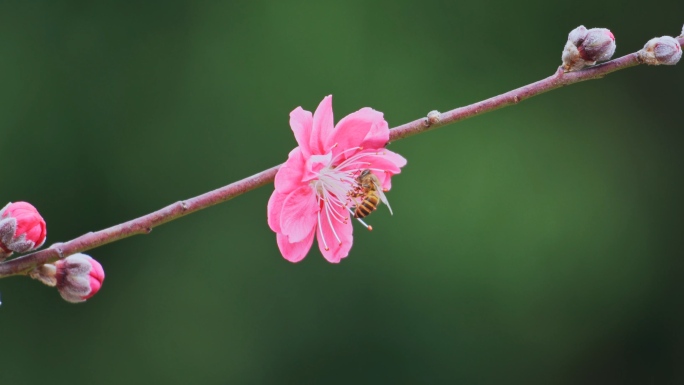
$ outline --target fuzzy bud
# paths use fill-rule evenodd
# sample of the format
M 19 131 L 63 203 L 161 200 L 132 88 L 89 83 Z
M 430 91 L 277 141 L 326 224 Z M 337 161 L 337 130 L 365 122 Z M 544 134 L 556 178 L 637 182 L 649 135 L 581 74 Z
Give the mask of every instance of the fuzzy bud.
M 609 29 L 601 28 L 593 28 L 588 30 L 583 26 L 579 26 L 570 32 L 568 36 L 568 40 L 562 54 L 563 68 L 567 71 L 574 71 L 579 70 L 587 66 L 594 65 L 599 61 L 609 60 L 613 55 L 616 49 L 615 38 Z
M 642 50 L 640 50 L 637 54 L 640 60 L 645 63 L 651 65 L 676 65 L 682 56 L 682 49 L 677 39 L 669 36 L 661 36 L 663 37 L 654 38 L 648 41 Z
M 56 286 L 63 299 L 69 302 L 75 303 L 82 302 L 95 295 L 101 287 L 105 276 L 104 271 L 100 263 L 89 256 L 84 254 L 77 253 L 55 263 L 55 272 Z
M 46 239 L 46 223 L 38 212 L 35 207 L 26 202 L 14 202 L 6 205 L 0 212 L 0 261 L 5 259 L 14 252 L 22 253 L 30 251 L 42 246 Z
M 436 110 L 431 110 L 427 115 L 427 121 L 429 125 L 433 125 L 440 122 L 441 120 L 441 114 L 440 112 Z

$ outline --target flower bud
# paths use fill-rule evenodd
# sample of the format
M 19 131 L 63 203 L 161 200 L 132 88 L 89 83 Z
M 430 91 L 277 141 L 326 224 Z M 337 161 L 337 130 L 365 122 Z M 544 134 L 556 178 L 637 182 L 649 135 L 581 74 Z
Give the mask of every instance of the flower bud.
M 599 61 L 609 60 L 615 52 L 616 45 L 614 36 L 608 29 L 602 28 L 594 28 L 587 30 L 584 26 L 580 26 L 570 32 L 568 36 L 568 40 L 562 54 L 563 68 L 567 71 L 575 71 L 594 64 Z
M 33 250 L 43 245 L 46 238 L 46 226 L 45 222 L 34 206 L 26 202 L 16 202 L 7 204 L 0 212 L 0 260 L 3 260 L 14 252 L 22 253 Z
M 83 302 L 97 293 L 101 287 L 105 276 L 101 264 L 86 254 L 77 253 L 55 263 L 56 271 L 55 270 L 56 286 L 61 295 L 66 301 L 74 303 Z
M 645 63 L 651 65 L 675 65 L 682 58 L 682 49 L 677 39 L 669 36 L 661 36 L 663 37 L 654 38 L 648 41 L 642 50 L 640 50 L 637 54 L 640 60 Z

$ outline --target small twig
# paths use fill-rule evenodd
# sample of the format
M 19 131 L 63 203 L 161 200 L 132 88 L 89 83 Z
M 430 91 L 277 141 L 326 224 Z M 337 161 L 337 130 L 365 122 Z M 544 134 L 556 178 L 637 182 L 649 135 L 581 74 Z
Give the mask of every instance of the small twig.
M 54 244 L 48 248 L 4 262 L 0 264 L 0 278 L 26 273 L 34 267 L 55 261 L 73 254 L 91 249 L 138 234 L 147 234 L 155 227 L 189 214 L 225 201 L 272 182 L 280 165 L 278 165 L 254 175 L 220 188 L 186 200 L 175 203 L 154 212 L 118 225 L 102 230 L 85 234 L 67 242 Z M 636 52 L 621 57 L 580 71 L 565 73 L 561 68 L 554 74 L 544 79 L 491 98 L 446 112 L 438 116 L 432 114 L 427 121 L 425 117 L 399 126 L 390 130 L 390 140 L 394 141 L 505 107 L 560 87 L 602 77 L 613 72 L 642 64 Z M 684 45 L 684 37 L 678 37 L 679 44 Z

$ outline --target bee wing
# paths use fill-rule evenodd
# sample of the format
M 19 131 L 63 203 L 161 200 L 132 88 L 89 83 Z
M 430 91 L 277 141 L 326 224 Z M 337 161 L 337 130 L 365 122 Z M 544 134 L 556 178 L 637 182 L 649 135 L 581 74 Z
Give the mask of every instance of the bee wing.
M 373 181 L 374 184 L 376 189 L 376 192 L 382 202 L 387 206 L 389 210 L 391 215 L 393 215 L 393 213 L 388 201 L 382 189 L 382 188 L 377 181 Z

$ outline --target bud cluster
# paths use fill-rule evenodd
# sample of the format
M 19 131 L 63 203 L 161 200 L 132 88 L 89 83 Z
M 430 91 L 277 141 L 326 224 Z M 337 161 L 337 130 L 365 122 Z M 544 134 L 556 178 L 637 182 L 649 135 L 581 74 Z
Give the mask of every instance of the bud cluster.
M 579 26 L 569 33 L 567 42 L 562 53 L 563 69 L 566 71 L 576 71 L 588 66 L 594 65 L 598 62 L 608 60 L 612 57 L 616 49 L 615 38 L 611 31 L 604 28 L 597 28 L 587 29 L 583 26 Z
M 5 207 L 0 210 L 0 261 L 5 259 L 15 252 L 20 253 L 24 253 L 38 248 L 43 245 L 46 239 L 46 223 L 38 212 L 35 207 L 26 202 L 10 202 Z
M 644 48 L 637 52 L 639 59 L 643 62 L 650 65 L 676 65 L 682 56 L 682 49 L 677 39 L 669 36 L 661 36 L 663 37 L 654 38 L 650 40 L 645 44 Z
M 100 289 L 105 277 L 104 271 L 100 263 L 91 257 L 81 253 L 77 253 L 58 261 L 54 264 L 45 264 L 34 269 L 28 274 L 34 279 L 38 280 L 51 287 L 56 287 L 64 300 L 73 303 L 83 302 L 96 294 Z

